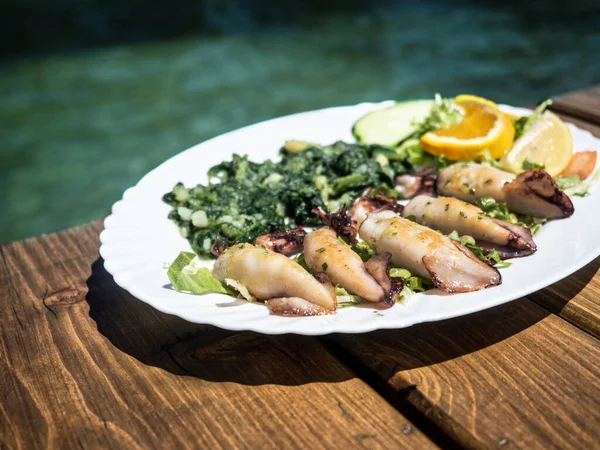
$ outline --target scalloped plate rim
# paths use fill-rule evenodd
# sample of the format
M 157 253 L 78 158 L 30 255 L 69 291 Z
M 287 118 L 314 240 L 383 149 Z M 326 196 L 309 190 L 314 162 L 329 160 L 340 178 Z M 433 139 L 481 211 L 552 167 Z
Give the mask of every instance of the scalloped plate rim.
M 133 201 L 137 195 L 141 195 L 145 187 L 152 184 L 153 176 L 178 159 L 211 145 L 219 139 L 230 138 L 237 133 L 243 133 L 258 126 L 266 126 L 284 119 L 288 120 L 301 119 L 309 115 L 317 113 L 325 114 L 347 109 L 358 110 L 364 113 L 392 105 L 396 102 L 388 100 L 383 102 L 365 102 L 350 106 L 340 106 L 298 113 L 271 119 L 234 130 L 195 145 L 171 157 L 142 177 L 136 185 L 125 190 L 123 197 L 114 204 L 109 215 L 104 220 L 105 229 L 100 233 L 101 246 L 99 252 L 103 259 L 105 268 L 113 277 L 116 283 L 135 297 L 164 313 L 174 315 L 195 323 L 215 326 L 234 331 L 252 331 L 268 334 L 283 334 L 290 333 L 306 335 L 320 335 L 332 333 L 360 333 L 383 329 L 405 328 L 420 323 L 438 321 L 466 315 L 496 306 L 530 294 L 566 277 L 595 259 L 600 253 L 600 240 L 596 245 L 594 250 L 561 270 L 553 272 L 551 276 L 520 290 L 517 295 L 501 295 L 484 306 L 468 303 L 455 310 L 440 314 L 430 313 L 425 316 L 420 315 L 406 316 L 400 320 L 383 316 L 346 324 L 339 319 L 339 315 L 299 318 L 266 316 L 271 318 L 276 317 L 280 326 L 273 329 L 266 328 L 262 321 L 228 321 L 225 314 L 205 317 L 199 320 L 180 308 L 172 307 L 161 298 L 149 295 L 140 288 L 139 283 L 127 279 L 122 271 L 117 270 L 113 262 L 119 259 L 107 251 L 118 243 L 108 237 L 108 230 L 119 232 L 119 228 L 137 229 L 144 228 L 136 224 L 125 226 L 111 223 L 121 213 L 117 210 L 126 206 L 128 201 Z M 569 124 L 571 129 L 592 142 L 600 148 L 600 141 L 588 131 Z M 503 110 L 524 115 L 532 110 L 504 105 L 499 105 Z M 318 327 L 309 327 L 314 320 L 325 317 L 337 318 L 327 323 L 320 323 Z M 171 295 L 184 296 L 193 295 L 171 291 Z M 423 294 L 414 296 L 410 301 L 417 301 Z M 201 302 L 202 297 L 192 296 Z M 393 308 L 402 308 L 401 304 Z M 493 288 L 484 292 L 492 292 Z M 501 273 L 506 276 L 506 270 Z

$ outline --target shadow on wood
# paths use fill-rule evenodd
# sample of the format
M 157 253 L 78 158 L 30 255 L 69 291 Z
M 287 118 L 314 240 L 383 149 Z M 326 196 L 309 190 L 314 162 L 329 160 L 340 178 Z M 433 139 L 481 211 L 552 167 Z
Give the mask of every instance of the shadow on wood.
M 388 380 L 400 372 L 426 366 L 437 364 L 479 351 L 511 337 L 530 327 L 548 316 L 550 312 L 536 306 L 527 299 L 520 299 L 493 308 L 453 319 L 416 325 L 402 330 L 382 330 L 360 335 L 333 335 L 322 338 L 323 343 L 333 351 L 338 352 L 343 360 L 347 361 L 351 368 L 360 371 L 355 365 L 358 360 L 361 366 L 375 367 L 378 374 L 377 379 Z
M 104 269 L 102 258 L 92 263 L 92 274 L 87 281 L 88 291 L 86 299 L 90 307 L 89 315 L 96 323 L 99 332 L 119 349 L 145 364 L 161 368 L 175 374 L 192 376 L 211 381 L 230 381 L 251 385 L 269 384 L 296 385 L 315 382 L 341 382 L 355 376 L 337 362 L 315 338 L 293 335 L 271 336 L 248 332 L 230 332 L 210 326 L 193 324 L 175 316 L 162 313 L 132 296 L 116 285 L 112 278 Z
M 98 330 L 118 348 L 146 364 L 159 367 L 180 375 L 189 375 L 216 381 L 230 380 L 249 384 L 302 382 L 288 377 L 284 366 L 270 366 L 270 361 L 282 361 L 281 354 L 290 365 L 304 365 L 312 373 L 305 382 L 315 381 L 314 367 L 323 363 L 314 358 L 322 358 L 320 344 L 313 338 L 293 335 L 271 336 L 248 332 L 236 333 L 209 326 L 193 324 L 174 316 L 162 313 L 133 297 L 116 285 L 99 259 L 92 266 L 92 274 L 88 281 L 90 314 L 97 324 Z M 548 314 L 540 308 L 523 315 L 523 309 L 530 301 L 519 300 L 495 308 L 463 317 L 440 322 L 422 324 L 403 330 L 383 330 L 361 335 L 334 335 L 319 339 L 351 367 L 360 372 L 362 365 L 356 367 L 355 356 L 345 358 L 347 348 L 352 346 L 354 355 L 368 341 L 368 349 L 360 358 L 371 360 L 391 376 L 399 371 L 435 364 L 480 350 L 505 339 L 536 323 Z M 337 381 L 330 379 L 318 381 Z
M 588 294 L 598 295 L 598 291 L 594 289 L 591 283 L 595 275 L 600 269 L 600 256 L 590 263 L 580 269 L 570 276 L 559 281 L 549 286 L 543 290 L 532 294 L 528 296 L 535 302 L 547 307 L 557 314 L 570 303 L 569 302 L 579 295 L 586 295 L 586 291 L 590 291 Z
M 600 270 L 600 256 L 570 276 L 559 281 L 542 290 L 529 295 L 528 298 L 552 312 L 559 315 L 563 318 L 596 337 L 600 337 L 600 324 L 598 320 L 600 313 L 600 305 L 597 300 L 600 295 L 600 282 L 594 277 Z

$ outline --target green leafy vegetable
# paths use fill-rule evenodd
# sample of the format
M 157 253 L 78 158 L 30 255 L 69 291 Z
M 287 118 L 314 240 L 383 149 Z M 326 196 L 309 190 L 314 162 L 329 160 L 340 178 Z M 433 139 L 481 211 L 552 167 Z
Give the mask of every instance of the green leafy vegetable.
M 539 164 L 531 161 L 527 159 L 524 160 L 522 167 L 523 170 L 540 169 L 545 169 L 545 165 L 543 164 Z
M 399 151 L 376 145 L 353 144 L 340 142 L 327 146 L 319 146 L 304 142 L 288 141 L 280 153 L 281 159 L 277 162 L 269 160 L 261 163 L 250 162 L 246 156 L 234 155 L 230 161 L 225 161 L 209 169 L 209 184 L 189 188 L 180 183 L 163 196 L 163 200 L 173 207 L 168 217 L 179 226 L 181 234 L 188 239 L 195 253 L 203 257 L 212 257 L 211 250 L 213 243 L 229 245 L 234 242 L 252 242 L 259 235 L 293 228 L 298 225 L 313 226 L 320 223 L 318 218 L 312 214 L 312 208 L 321 207 L 328 213 L 337 210 L 344 204 L 348 205 L 368 187 L 373 187 L 388 196 L 395 196 L 394 179 L 397 175 L 414 170 L 413 159 L 434 159 L 431 155 L 425 156 L 423 149 L 403 150 Z
M 558 176 L 553 178 L 556 183 L 561 190 L 569 189 L 580 185 L 581 183 L 580 177 L 577 175 L 571 175 L 567 176 Z
M 451 99 L 443 99 L 440 94 L 435 94 L 435 102 L 431 109 L 429 116 L 417 125 L 417 134 L 419 137 L 428 132 L 447 128 L 460 122 L 464 116 L 462 109 L 457 106 Z
M 413 138 L 403 142 L 395 151 L 399 158 L 405 160 L 405 164 L 410 167 L 417 168 L 421 168 L 427 166 L 433 166 L 442 169 L 453 163 L 442 155 L 436 156 L 429 154 L 425 150 L 420 144 L 419 139 Z
M 181 252 L 172 264 L 168 268 L 167 274 L 175 290 L 189 292 L 196 294 L 217 293 L 229 294 L 229 292 L 212 274 L 207 268 L 200 267 L 196 263 L 196 254 L 189 252 Z
M 482 152 L 479 155 L 481 159 L 480 163 L 483 165 L 487 165 L 501 170 L 505 170 L 499 162 L 498 160 L 494 159 L 491 155 L 490 151 L 486 149 Z
M 483 197 L 478 200 L 478 206 L 484 211 L 485 215 L 515 224 L 529 228 L 532 234 L 535 234 L 541 228 L 543 224 L 547 222 L 547 219 L 523 215 L 510 212 L 506 204 L 507 203 L 499 203 L 491 197 Z
M 306 270 L 309 271 L 309 269 L 305 259 L 304 253 L 303 252 L 296 255 L 292 258 L 295 261 Z
M 554 180 L 560 189 L 570 196 L 578 196 L 583 197 L 589 195 L 589 189 L 597 182 L 600 177 L 600 171 L 597 171 L 594 175 L 590 177 L 585 181 L 581 181 L 578 175 L 562 176 L 555 177 Z
M 390 268 L 390 277 L 399 278 L 403 279 L 404 286 L 403 290 L 396 296 L 396 302 L 401 302 L 418 292 L 422 292 L 434 287 L 431 281 L 419 276 L 414 275 L 406 269 L 400 268 Z
M 524 116 L 518 119 L 513 122 L 515 129 L 515 135 L 514 140 L 518 139 L 522 135 L 539 119 L 547 107 L 552 104 L 552 99 L 548 99 L 538 105 L 535 110 L 532 114 L 528 116 Z
M 364 262 L 368 261 L 374 254 L 374 252 L 364 241 L 360 241 L 356 244 L 354 244 L 349 247 L 353 250 L 353 251 L 359 255 Z
M 351 306 L 362 303 L 362 299 L 358 296 L 350 294 L 343 288 L 338 285 L 335 289 L 336 293 L 337 301 L 337 306 L 340 308 Z
M 482 248 L 476 245 L 476 243 L 473 237 L 465 235 L 466 236 L 459 236 L 458 232 L 455 230 L 447 236 L 451 239 L 460 242 L 466 247 L 470 250 L 479 258 L 483 260 L 488 262 L 496 267 L 501 268 L 506 268 L 511 266 L 511 263 L 502 260 L 499 255 L 497 251 L 495 250 L 487 254 L 485 254 Z

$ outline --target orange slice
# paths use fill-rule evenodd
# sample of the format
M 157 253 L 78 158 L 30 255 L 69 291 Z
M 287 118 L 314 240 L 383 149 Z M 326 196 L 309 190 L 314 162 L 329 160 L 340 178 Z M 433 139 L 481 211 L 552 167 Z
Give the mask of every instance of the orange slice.
M 497 104 L 487 99 L 480 97 L 468 94 L 462 94 L 454 98 L 454 102 L 458 104 L 461 103 L 468 103 L 466 102 L 477 103 L 489 106 L 497 110 L 498 110 Z
M 498 159 L 510 148 L 513 142 L 515 131 L 511 120 L 497 108 L 493 102 L 478 97 L 462 95 L 456 98 L 455 103 L 464 111 L 464 119 L 459 123 L 445 129 L 433 131 L 423 135 L 420 140 L 421 145 L 430 153 L 436 155 L 442 155 L 451 160 L 474 160 L 481 159 L 484 152 L 488 151 L 493 158 Z

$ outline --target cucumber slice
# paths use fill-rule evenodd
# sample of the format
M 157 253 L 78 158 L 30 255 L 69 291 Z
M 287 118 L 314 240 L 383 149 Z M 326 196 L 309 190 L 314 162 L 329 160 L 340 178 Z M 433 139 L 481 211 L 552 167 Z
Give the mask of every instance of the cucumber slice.
M 377 144 L 391 147 L 395 147 L 405 139 L 415 132 L 416 128 L 413 124 L 421 121 L 429 115 L 434 100 L 416 100 L 398 103 L 390 107 L 371 112 L 360 118 L 353 126 L 352 132 L 356 140 L 361 143 L 370 144 Z

